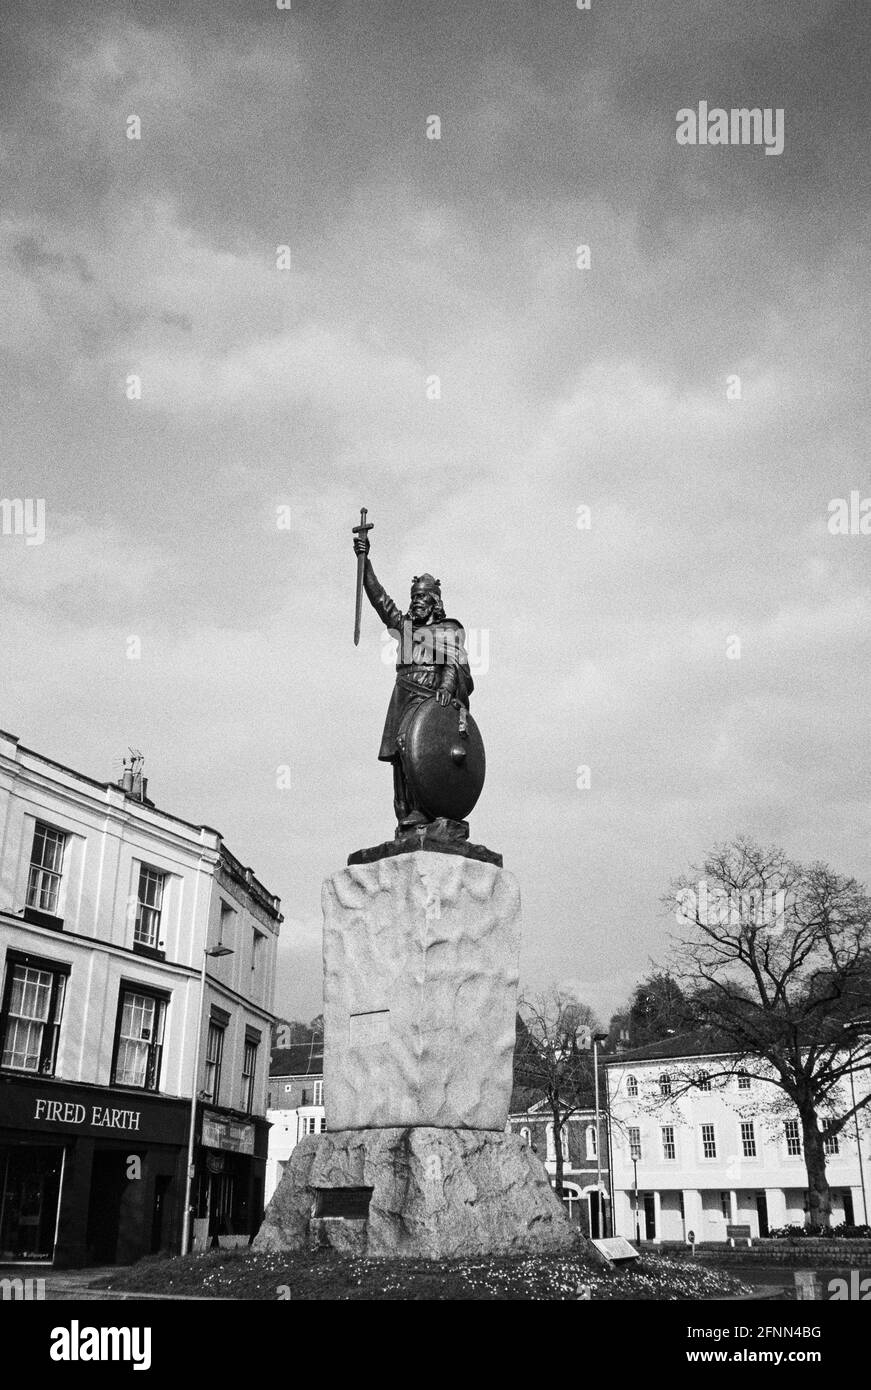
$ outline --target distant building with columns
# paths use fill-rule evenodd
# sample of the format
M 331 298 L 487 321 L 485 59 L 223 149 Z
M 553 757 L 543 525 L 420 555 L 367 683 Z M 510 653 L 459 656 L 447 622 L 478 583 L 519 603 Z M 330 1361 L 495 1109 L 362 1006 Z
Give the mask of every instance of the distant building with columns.
M 603 1060 L 608 1089 L 615 1234 L 655 1242 L 687 1241 L 691 1231 L 698 1242 L 726 1241 L 728 1225 L 748 1226 L 754 1238 L 788 1225 L 804 1225 L 807 1218 L 807 1181 L 800 1121 L 780 1089 L 743 1071 L 737 1053 L 715 1049 L 709 1033 L 674 1037 Z M 851 1119 L 841 1132 L 825 1141 L 828 1180 L 832 1195 L 832 1224 L 867 1224 L 870 1131 L 867 1114 L 857 1129 Z M 856 1073 L 854 1084 L 857 1100 L 869 1091 L 868 1073 Z M 844 1111 L 852 1109 L 849 1081 L 844 1084 Z

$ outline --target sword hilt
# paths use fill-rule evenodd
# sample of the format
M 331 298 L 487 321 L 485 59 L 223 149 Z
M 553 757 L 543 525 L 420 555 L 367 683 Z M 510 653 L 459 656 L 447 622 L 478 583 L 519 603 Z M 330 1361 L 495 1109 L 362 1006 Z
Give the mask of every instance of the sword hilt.
M 367 523 L 367 508 L 361 508 L 360 524 L 352 527 L 353 533 L 365 536 L 365 533 L 374 528 L 374 523 Z

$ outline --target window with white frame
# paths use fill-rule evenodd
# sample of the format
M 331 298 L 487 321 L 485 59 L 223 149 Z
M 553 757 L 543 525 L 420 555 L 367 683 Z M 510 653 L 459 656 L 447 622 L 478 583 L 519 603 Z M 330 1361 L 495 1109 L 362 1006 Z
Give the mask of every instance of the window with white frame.
M 661 1127 L 662 1156 L 664 1160 L 669 1161 L 676 1160 L 676 1152 L 675 1129 L 674 1125 L 666 1125 Z
M 120 996 L 115 1045 L 115 1061 L 113 1071 L 113 1083 L 148 1090 L 159 1090 L 166 1002 L 155 995 L 134 988 L 123 988 Z
M 244 1044 L 241 1091 L 241 1107 L 244 1112 L 249 1114 L 253 1111 L 258 1043 L 253 1039 L 246 1039 Z
M 160 925 L 166 875 L 150 866 L 142 864 L 140 868 L 137 898 L 137 910 L 134 931 L 134 944 L 152 949 L 157 948 L 160 937 Z
M 659 1078 L 659 1088 L 661 1097 L 670 1096 L 672 1092 L 672 1084 L 670 1075 L 667 1073 L 662 1073 Z
M 554 1126 L 552 1122 L 548 1124 L 546 1131 L 547 1155 L 548 1161 L 556 1161 L 556 1151 L 554 1135 Z M 569 1157 L 568 1138 L 568 1133 L 567 1126 L 563 1125 L 560 1130 L 560 1137 L 562 1156 L 564 1162 L 568 1162 Z
M 638 1096 L 638 1082 L 635 1075 L 630 1074 L 627 1078 L 626 1084 L 628 1097 L 635 1098 Z
M 754 1122 L 751 1120 L 740 1122 L 740 1133 L 743 1157 L 748 1158 L 753 1158 L 757 1157 L 757 1149 Z
M 213 1103 L 217 1104 L 219 1100 L 222 1066 L 225 1025 L 213 1019 L 209 1023 L 206 1046 L 205 1069 L 205 1080 L 204 1089 L 206 1093 L 206 1098 Z
M 751 1087 L 751 1079 L 746 1070 L 740 1069 L 737 1074 L 737 1084 L 739 1090 L 749 1090 Z
M 797 1119 L 789 1119 L 784 1122 L 784 1135 L 787 1155 L 793 1157 L 800 1157 L 802 1153 L 802 1149 L 801 1136 L 799 1122 Z
M 323 1105 L 323 1080 L 318 1080 L 313 1083 L 313 1099 L 312 1103 L 317 1106 Z
M 703 1091 L 711 1091 L 711 1082 L 709 1074 L 704 1071 L 700 1071 L 697 1075 L 695 1084 L 698 1090 Z
M 26 906 L 56 917 L 58 906 L 66 834 L 38 820 L 35 826 L 29 873 Z
M 700 1127 L 702 1155 L 703 1159 L 715 1159 L 717 1155 L 716 1132 L 714 1123 L 703 1123 Z
M 19 960 L 9 959 L 0 1022 L 0 1064 L 5 1068 L 48 1076 L 54 1075 L 68 968 L 57 968 L 52 963 L 28 957 Z
M 597 1137 L 595 1125 L 587 1125 L 585 1134 L 586 1142 L 586 1158 L 594 1161 L 597 1157 Z
M 829 1125 L 824 1125 L 823 1134 L 824 1151 L 827 1156 L 835 1156 L 839 1154 L 839 1138 L 838 1133 L 831 1133 Z
M 627 1126 L 627 1137 L 630 1155 L 630 1159 L 641 1161 L 642 1154 L 641 1137 L 640 1127 L 634 1126 Z

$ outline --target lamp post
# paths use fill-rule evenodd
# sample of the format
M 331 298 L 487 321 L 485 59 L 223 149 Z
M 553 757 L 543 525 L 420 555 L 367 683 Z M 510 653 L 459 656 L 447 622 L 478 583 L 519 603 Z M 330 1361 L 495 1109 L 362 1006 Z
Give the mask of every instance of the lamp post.
M 204 948 L 201 972 L 194 1066 L 192 1079 L 186 1175 L 181 1248 L 181 1254 L 186 1255 L 190 1248 L 190 1208 L 192 1187 L 194 1172 L 194 1154 L 196 1115 L 203 1018 L 205 1000 L 206 966 L 208 957 L 216 958 L 233 954 L 233 950 L 219 942 L 217 946 L 210 948 Z
M 634 1215 L 635 1233 L 636 1243 L 640 1242 L 639 1210 L 638 1209 L 638 1181 L 637 1166 L 640 1155 L 638 1146 L 632 1145 L 631 1154 L 634 1170 Z
M 851 1059 L 849 1070 L 851 1094 L 858 1162 L 863 1204 L 864 1224 L 868 1226 L 868 1206 L 860 1132 L 856 1103 L 854 1079 L 854 1070 Z M 871 1020 L 858 1020 L 858 1027 L 871 1026 Z M 845 1024 L 841 1026 L 845 1029 L 849 1028 L 852 1024 Z
M 601 1155 L 600 1132 L 600 1103 L 598 1069 L 598 1043 L 607 1039 L 607 1033 L 595 1033 L 593 1037 L 595 1109 L 596 1158 L 597 1164 L 597 1213 L 599 1230 L 597 1234 L 601 1237 L 607 1234 L 603 1212 Z
M 851 1095 L 857 1151 L 864 1217 L 864 1224 L 868 1226 L 868 1207 L 860 1133 L 856 1103 L 853 1066 L 849 1068 Z

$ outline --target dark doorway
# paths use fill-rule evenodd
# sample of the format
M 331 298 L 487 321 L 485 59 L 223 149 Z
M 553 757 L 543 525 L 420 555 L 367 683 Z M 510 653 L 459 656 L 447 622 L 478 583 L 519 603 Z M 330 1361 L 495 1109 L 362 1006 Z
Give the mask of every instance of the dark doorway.
M 654 1194 L 650 1193 L 645 1193 L 643 1199 L 644 1206 L 645 1240 L 652 1241 L 656 1239 L 656 1207 Z
M 851 1190 L 846 1189 L 842 1192 L 844 1211 L 844 1220 L 846 1225 L 853 1226 L 855 1222 L 853 1199 Z
M 87 1230 L 87 1242 L 89 1261 L 100 1264 L 113 1264 L 116 1259 L 122 1197 L 127 1184 L 127 1156 L 121 1152 L 96 1150 L 93 1159 Z
M 588 1194 L 589 1202 L 590 1235 L 592 1239 L 599 1239 L 603 1234 L 601 1229 L 600 1206 L 599 1192 L 592 1191 Z
M 767 1238 L 769 1235 L 769 1225 L 768 1218 L 767 1197 L 764 1191 L 756 1192 L 756 1205 L 758 1220 L 759 1234 L 760 1238 Z
M 0 1150 L 0 1260 L 52 1260 L 63 1162 L 63 1149 L 49 1147 L 23 1146 Z
M 157 1253 L 163 1248 L 165 1237 L 164 1226 L 165 1214 L 168 1209 L 168 1193 L 172 1180 L 169 1175 L 158 1175 L 155 1179 L 153 1203 L 150 1249 L 151 1254 Z

